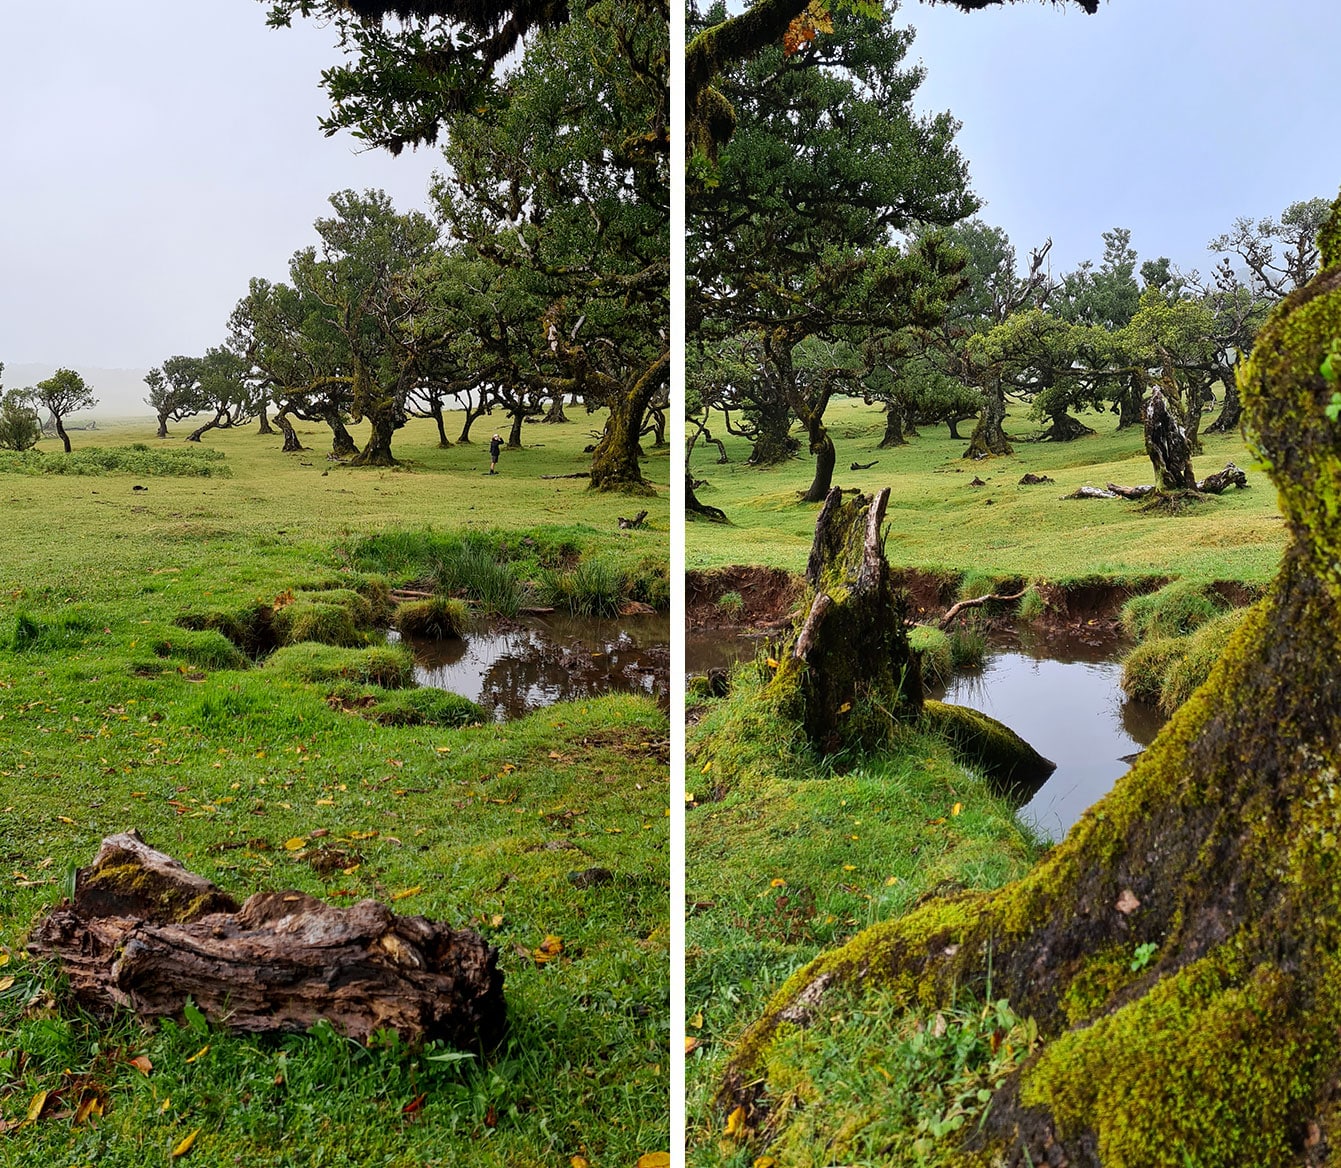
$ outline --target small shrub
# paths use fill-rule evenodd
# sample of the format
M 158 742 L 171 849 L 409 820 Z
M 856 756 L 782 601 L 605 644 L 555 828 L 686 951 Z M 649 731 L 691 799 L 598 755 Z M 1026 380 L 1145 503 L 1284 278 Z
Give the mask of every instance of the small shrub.
M 1156 592 L 1134 597 L 1122 609 L 1123 628 L 1129 635 L 1142 640 L 1157 637 L 1185 636 L 1223 612 L 1227 602 L 1203 586 L 1175 581 Z
M 468 620 L 468 609 L 462 601 L 452 598 L 435 597 L 428 599 L 404 603 L 396 611 L 393 624 L 403 635 L 437 639 L 460 638 L 464 635 Z
M 31 449 L 40 440 L 42 433 L 39 416 L 26 394 L 18 390 L 9 390 L 0 401 L 0 449 L 21 452 Z
M 523 603 L 522 588 L 513 568 L 507 563 L 501 561 L 487 548 L 475 543 L 456 543 L 436 558 L 428 575 L 434 591 L 446 595 L 463 595 L 473 600 L 487 613 L 502 616 L 514 616 Z
M 910 646 L 919 654 L 923 683 L 929 686 L 943 686 L 949 684 L 954 672 L 954 656 L 951 638 L 942 630 L 932 627 L 919 625 L 909 631 Z
M 625 595 L 625 576 L 616 566 L 601 558 L 584 559 L 570 572 L 545 571 L 541 578 L 541 593 L 546 603 L 581 616 L 617 616 Z
M 730 619 L 735 620 L 739 619 L 745 609 L 745 603 L 739 591 L 730 591 L 723 594 L 716 602 L 715 606 L 718 612 Z

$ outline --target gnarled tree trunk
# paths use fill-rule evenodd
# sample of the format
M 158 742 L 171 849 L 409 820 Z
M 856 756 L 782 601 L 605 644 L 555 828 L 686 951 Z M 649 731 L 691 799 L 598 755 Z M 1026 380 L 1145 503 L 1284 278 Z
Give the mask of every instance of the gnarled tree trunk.
M 1197 486 L 1191 462 L 1191 447 L 1185 429 L 1175 410 L 1171 408 L 1161 388 L 1156 385 L 1146 409 L 1144 431 L 1145 446 L 1155 472 L 1158 488 L 1165 490 L 1192 490 Z
M 1004 432 L 1005 404 L 1002 383 L 998 380 L 984 392 L 984 403 L 968 447 L 962 457 L 971 458 L 1013 454 L 1013 449 Z
M 836 449 L 831 437 L 821 421 L 817 421 L 810 427 L 810 451 L 816 457 L 815 471 L 811 486 L 802 496 L 802 502 L 819 502 L 826 499 L 830 492 L 836 461 Z

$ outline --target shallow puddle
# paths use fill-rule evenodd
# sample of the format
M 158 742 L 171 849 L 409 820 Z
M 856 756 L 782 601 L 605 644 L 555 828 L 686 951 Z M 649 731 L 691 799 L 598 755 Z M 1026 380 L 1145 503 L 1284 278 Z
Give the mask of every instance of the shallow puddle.
M 1121 658 L 1128 645 L 1109 636 L 1070 631 L 1046 634 L 1026 630 L 1004 634 L 991 648 L 983 668 L 959 675 L 944 691 L 933 690 L 927 695 L 976 709 L 1002 721 L 1058 767 L 1018 815 L 1047 838 L 1059 841 L 1085 810 L 1104 795 L 1129 768 L 1133 757 L 1152 742 L 1165 719 L 1153 706 L 1127 701 L 1120 690 Z M 687 673 L 701 673 L 752 658 L 767 640 L 724 631 L 690 631 L 687 643 Z
M 415 656 L 417 683 L 463 695 L 487 709 L 496 721 L 508 720 L 559 702 L 588 699 L 611 693 L 640 693 L 654 698 L 666 710 L 669 705 L 669 619 L 662 615 L 602 619 L 555 615 L 521 618 L 497 627 L 480 629 L 459 640 L 405 639 Z M 388 639 L 400 639 L 393 630 Z
M 976 709 L 1006 724 L 1058 767 L 1018 815 L 1051 840 L 1060 840 L 1086 809 L 1108 792 L 1130 766 L 1133 757 L 1151 743 L 1165 719 L 1153 706 L 1127 701 L 1120 689 L 1122 643 L 1107 639 L 1088 642 L 1075 636 L 1033 637 L 1025 635 L 1009 647 L 993 648 L 982 670 L 960 675 L 945 689 L 944 700 Z

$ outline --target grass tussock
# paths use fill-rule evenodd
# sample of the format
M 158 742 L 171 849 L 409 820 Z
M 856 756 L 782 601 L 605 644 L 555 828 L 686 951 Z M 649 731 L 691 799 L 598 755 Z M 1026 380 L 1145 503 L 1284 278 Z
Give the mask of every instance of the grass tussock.
M 1207 620 L 1190 633 L 1182 636 L 1158 637 L 1142 643 L 1124 658 L 1121 685 L 1126 697 L 1157 705 L 1164 714 L 1171 716 L 1206 679 L 1243 618 L 1246 609 L 1234 609 Z
M 151 648 L 159 658 L 170 658 L 207 670 L 245 670 L 251 666 L 251 660 L 230 640 L 221 633 L 214 630 L 196 631 L 177 629 L 153 639 Z
M 1204 584 L 1176 581 L 1154 592 L 1133 597 L 1122 607 L 1123 630 L 1130 636 L 1139 639 L 1185 636 L 1225 611 L 1227 603 Z
M 909 641 L 912 648 L 920 654 L 921 673 L 924 684 L 928 686 L 946 686 L 953 679 L 955 666 L 951 639 L 943 630 L 930 626 L 919 625 L 909 630 Z
M 625 598 L 628 583 L 624 572 L 616 565 L 603 558 L 591 558 L 580 561 L 570 572 L 548 570 L 542 574 L 540 585 L 540 596 L 544 604 L 581 616 L 611 617 L 618 614 Z
M 379 646 L 364 648 L 345 648 L 313 642 L 304 642 L 279 648 L 265 663 L 265 670 L 283 678 L 312 683 L 319 683 L 347 680 L 376 685 L 386 689 L 406 688 L 414 684 L 414 662 L 409 652 L 399 646 Z
M 35 450 L 20 452 L 0 450 L 0 473 L 31 475 L 99 476 L 121 473 L 147 477 L 231 477 L 233 473 L 221 451 L 175 447 L 154 449 L 142 443 L 122 448 L 79 447 L 68 454 L 62 452 L 45 453 Z
M 405 636 L 442 640 L 462 638 L 468 626 L 469 612 L 463 601 L 453 598 L 434 597 L 427 599 L 407 602 L 400 605 L 394 614 L 393 625 Z

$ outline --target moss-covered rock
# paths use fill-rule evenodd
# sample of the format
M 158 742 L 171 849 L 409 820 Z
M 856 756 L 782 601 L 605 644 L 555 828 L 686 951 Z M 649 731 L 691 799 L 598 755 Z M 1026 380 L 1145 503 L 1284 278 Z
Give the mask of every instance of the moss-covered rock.
M 1056 764 L 1043 757 L 1009 727 L 977 710 L 927 699 L 923 704 L 922 727 L 949 741 L 958 762 L 982 773 L 988 780 L 995 793 L 1025 802 L 1055 770 Z

